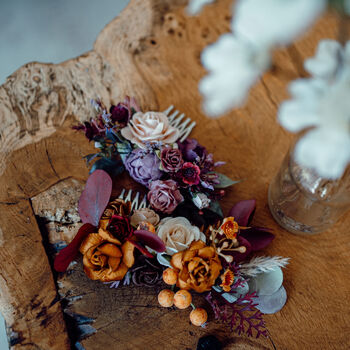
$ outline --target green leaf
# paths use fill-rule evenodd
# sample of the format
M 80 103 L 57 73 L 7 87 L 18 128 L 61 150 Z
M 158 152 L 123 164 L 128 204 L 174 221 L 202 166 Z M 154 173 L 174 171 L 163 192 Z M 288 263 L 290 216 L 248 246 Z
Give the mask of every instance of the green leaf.
M 88 166 L 90 162 L 95 158 L 99 156 L 99 153 L 95 153 L 93 154 L 89 154 L 83 157 L 86 161 L 86 162 Z
M 210 205 L 208 209 L 214 212 L 219 215 L 219 216 L 224 217 L 224 215 L 219 202 L 217 201 L 212 201 L 211 200 Z
M 131 153 L 133 149 L 130 143 L 126 141 L 127 142 L 119 143 L 119 142 L 115 144 L 115 146 L 123 161 L 124 162 L 127 156 Z
M 107 158 L 101 158 L 94 163 L 90 171 L 90 174 L 94 172 L 95 170 L 100 169 L 101 169 L 107 172 L 111 177 L 120 175 L 124 170 L 124 166 L 120 160 L 115 160 Z
M 230 186 L 238 183 L 242 181 L 240 180 L 231 180 L 230 178 L 223 174 L 215 172 L 216 175 L 218 175 L 218 178 L 220 182 L 219 184 L 215 184 L 214 187 L 219 189 L 222 188 L 226 188 Z

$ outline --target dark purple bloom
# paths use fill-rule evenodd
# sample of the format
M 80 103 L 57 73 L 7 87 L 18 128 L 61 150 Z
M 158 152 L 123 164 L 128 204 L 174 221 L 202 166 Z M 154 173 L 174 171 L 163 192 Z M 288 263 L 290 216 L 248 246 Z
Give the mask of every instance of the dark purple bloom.
M 87 122 L 83 122 L 85 123 L 81 124 L 71 127 L 75 130 L 83 130 L 85 134 L 85 135 L 88 139 L 90 141 L 94 139 L 94 137 L 100 135 L 100 132 L 96 125 L 93 123 Z
M 186 184 L 190 185 L 190 186 L 194 185 L 198 185 L 200 181 L 200 168 L 196 165 L 192 163 L 188 162 L 184 163 L 182 168 L 180 172 L 181 174 L 181 180 Z
M 184 160 L 190 162 L 199 162 L 207 156 L 207 152 L 205 148 L 199 144 L 197 140 L 189 138 L 188 138 L 182 142 L 178 143 L 179 148 L 182 153 Z
M 150 153 L 145 154 L 144 150 L 140 149 L 134 149 L 128 156 L 125 161 L 125 167 L 128 172 L 133 179 L 143 185 L 148 186 L 150 181 L 157 180 L 162 176 L 162 172 L 159 168 L 160 164 L 160 161 L 156 154 Z
M 161 152 L 161 161 L 163 169 L 166 172 L 172 173 L 176 172 L 182 168 L 183 162 L 182 154 L 181 154 L 180 150 L 171 148 L 169 147 L 164 147 Z
M 129 111 L 125 106 L 120 103 L 117 106 L 113 105 L 110 108 L 111 119 L 113 123 L 117 123 L 125 125 L 129 122 L 130 116 Z

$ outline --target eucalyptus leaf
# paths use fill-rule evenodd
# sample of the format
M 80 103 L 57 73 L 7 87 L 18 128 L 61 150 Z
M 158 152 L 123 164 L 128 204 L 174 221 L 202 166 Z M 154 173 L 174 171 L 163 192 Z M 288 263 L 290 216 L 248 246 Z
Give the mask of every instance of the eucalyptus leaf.
M 233 294 L 229 293 L 223 293 L 221 296 L 226 299 L 229 303 L 233 303 L 239 298 Z
M 287 294 L 285 289 L 282 285 L 276 292 L 270 295 L 260 295 L 255 299 L 258 304 L 256 307 L 258 310 L 265 314 L 272 314 L 277 312 L 280 311 L 285 304 L 287 299 Z
M 257 292 L 258 296 L 265 295 L 270 295 L 274 293 L 281 287 L 283 280 L 283 273 L 281 267 L 277 267 L 273 270 L 268 272 L 258 274 L 257 276 L 250 279 L 248 283 L 250 288 L 250 292 Z
M 226 175 L 216 172 L 214 173 L 218 176 L 218 180 L 221 182 L 218 184 L 214 184 L 214 187 L 219 189 L 224 188 L 226 188 L 237 183 L 241 182 L 241 180 L 233 180 L 226 176 Z
M 99 153 L 92 153 L 94 154 L 89 154 L 83 157 L 86 161 L 87 164 L 89 165 L 89 164 L 92 160 L 98 156 L 99 156 Z
M 119 142 L 115 144 L 117 150 L 120 155 L 121 158 L 124 163 L 127 157 L 132 151 L 133 150 L 132 147 L 128 141 L 121 143 Z
M 123 172 L 124 171 L 124 167 L 121 161 L 119 160 L 115 160 L 107 158 L 101 158 L 94 163 L 90 171 L 90 174 L 94 172 L 95 170 L 100 169 L 105 171 L 111 176 L 117 176 Z
M 157 260 L 159 263 L 160 264 L 164 266 L 172 268 L 171 264 L 170 263 L 171 257 L 169 255 L 165 254 L 158 253 L 157 256 Z
M 224 217 L 224 215 L 220 205 L 219 201 L 212 201 L 211 200 L 210 205 L 208 209 L 212 211 L 222 217 Z

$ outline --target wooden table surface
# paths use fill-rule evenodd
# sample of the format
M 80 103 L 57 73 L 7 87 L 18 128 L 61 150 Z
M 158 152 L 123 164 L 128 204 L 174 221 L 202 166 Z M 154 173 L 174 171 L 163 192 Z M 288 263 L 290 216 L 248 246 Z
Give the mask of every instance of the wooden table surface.
M 330 231 L 310 237 L 293 235 L 280 228 L 271 217 L 267 204 L 267 189 L 283 158 L 293 137 L 282 129 L 276 121 L 277 106 L 287 97 L 286 87 L 289 80 L 305 76 L 302 61 L 312 55 L 319 39 L 336 37 L 338 19 L 328 13 L 302 38 L 288 48 L 276 52 L 273 69 L 265 75 L 253 90 L 245 108 L 233 111 L 220 119 L 206 119 L 200 107 L 201 99 L 196 85 L 205 72 L 200 63 L 200 54 L 203 48 L 217 39 L 220 34 L 229 31 L 232 0 L 221 0 L 205 9 L 198 17 L 187 17 L 184 11 L 185 0 L 133 0 L 122 14 L 107 25 L 98 37 L 93 50 L 71 60 L 58 64 L 29 63 L 11 75 L 0 89 L 0 305 L 8 326 L 14 349 L 69 349 L 69 340 L 56 288 L 56 278 L 53 274 L 43 244 L 43 237 L 34 215 L 31 199 L 56 184 L 70 178 L 85 182 L 88 171 L 82 158 L 94 147 L 70 129 L 72 125 L 91 116 L 90 98 L 101 97 L 106 104 L 119 101 L 126 95 L 134 96 L 144 109 L 161 110 L 172 104 L 198 122 L 192 135 L 214 153 L 216 159 L 228 162 L 221 170 L 230 177 L 246 179 L 228 191 L 223 203 L 224 213 L 235 202 L 242 199 L 257 198 L 256 224 L 273 228 L 277 237 L 264 253 L 291 257 L 291 262 L 284 274 L 288 300 L 284 308 L 276 314 L 265 316 L 271 339 L 256 339 L 230 334 L 229 329 L 212 321 L 208 329 L 194 328 L 181 311 L 159 309 L 154 290 L 122 288 L 107 296 L 105 286 L 86 279 L 79 269 L 74 276 L 80 276 L 85 293 L 74 305 L 74 311 L 91 318 L 107 305 L 112 312 L 93 325 L 98 332 L 81 342 L 87 350 L 106 348 L 115 349 L 194 349 L 200 336 L 214 333 L 225 342 L 225 349 L 335 349 L 350 349 L 350 284 L 349 280 L 350 216 L 345 216 Z M 78 293 L 72 283 L 71 293 Z

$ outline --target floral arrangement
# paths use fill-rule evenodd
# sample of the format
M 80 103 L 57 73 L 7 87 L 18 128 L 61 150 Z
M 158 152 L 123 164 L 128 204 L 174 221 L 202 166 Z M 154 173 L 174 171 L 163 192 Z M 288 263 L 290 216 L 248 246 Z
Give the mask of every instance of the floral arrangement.
M 152 207 L 161 213 L 170 214 L 183 202 L 192 203 L 194 209 L 215 208 L 217 200 L 224 195 L 224 188 L 236 183 L 224 175 L 213 170 L 226 163 L 222 162 L 214 162 L 212 155 L 194 139 L 187 138 L 180 142 L 182 132 L 178 127 L 171 125 L 166 114 L 159 112 L 149 112 L 143 113 L 134 99 L 127 97 L 124 102 L 111 106 L 108 113 L 106 108 L 101 101 L 91 101 L 97 112 L 97 116 L 89 121 L 74 127 L 77 130 L 83 130 L 90 141 L 94 141 L 99 152 L 86 156 L 88 164 L 95 160 L 91 170 L 102 169 L 108 172 L 112 176 L 117 175 L 126 169 L 132 178 L 149 189 L 147 197 Z
M 180 130 L 170 125 L 165 114 L 154 112 L 142 113 L 133 99 L 127 98 L 124 103 L 113 106 L 108 114 L 101 101 L 95 104 L 99 116 L 75 128 L 84 131 L 89 140 L 95 140 L 99 149 L 97 155 L 88 155 L 88 161 L 100 157 L 94 164 L 79 202 L 78 209 L 83 224 L 72 242 L 56 256 L 54 266 L 58 272 L 64 272 L 80 251 L 85 273 L 90 279 L 104 282 L 113 288 L 132 284 L 145 287 L 159 286 L 158 302 L 161 306 L 182 309 L 193 308 L 188 317 L 193 325 L 205 327 L 208 319 L 207 309 L 195 307 L 192 301 L 192 293 L 199 293 L 206 299 L 216 318 L 229 325 L 234 332 L 257 336 L 268 336 L 262 313 L 273 313 L 280 310 L 286 302 L 286 292 L 282 285 L 283 279 L 282 268 L 288 263 L 288 259 L 279 257 L 252 257 L 253 254 L 270 244 L 275 235 L 268 229 L 251 225 L 256 205 L 255 200 L 247 200 L 236 203 L 225 218 L 217 201 L 223 194 L 221 188 L 233 182 L 212 170 L 218 165 L 202 145 L 192 139 L 178 140 Z M 118 173 L 124 166 L 132 178 L 148 188 L 147 197 L 151 207 L 143 207 L 128 200 L 112 197 L 112 178 L 116 173 L 115 166 Z

